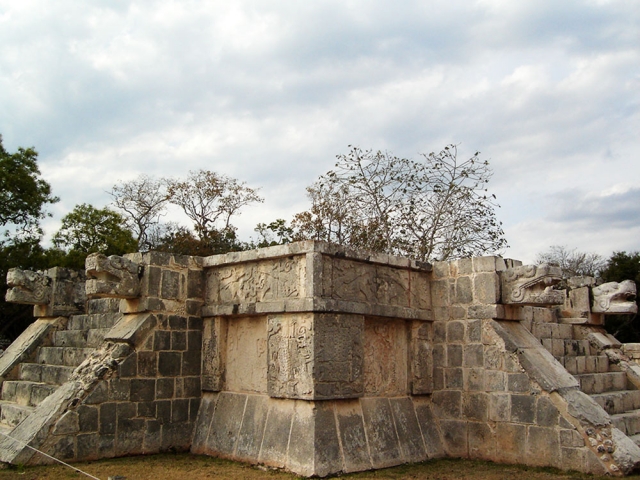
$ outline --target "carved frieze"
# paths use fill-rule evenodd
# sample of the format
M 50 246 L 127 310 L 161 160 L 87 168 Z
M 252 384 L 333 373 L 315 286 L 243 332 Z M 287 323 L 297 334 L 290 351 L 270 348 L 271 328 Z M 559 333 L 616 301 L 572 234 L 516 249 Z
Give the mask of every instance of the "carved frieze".
M 501 280 L 501 303 L 507 304 L 541 306 L 546 305 L 563 305 L 565 296 L 563 292 L 553 288 L 561 282 L 562 274 L 560 267 L 544 264 L 539 265 L 528 265 L 509 268 L 505 272 L 500 272 Z
M 95 253 L 88 256 L 85 263 L 86 272 L 88 279 L 86 285 L 86 292 L 89 297 L 98 298 L 137 298 L 140 294 L 142 269 L 140 265 L 126 258 L 114 255 L 108 257 L 102 254 Z
M 212 269 L 208 273 L 208 285 L 207 302 L 214 304 L 231 304 L 265 302 L 275 301 L 281 299 L 296 298 L 302 295 L 301 289 L 303 284 L 304 268 L 303 257 L 288 257 L 247 264 L 233 265 Z

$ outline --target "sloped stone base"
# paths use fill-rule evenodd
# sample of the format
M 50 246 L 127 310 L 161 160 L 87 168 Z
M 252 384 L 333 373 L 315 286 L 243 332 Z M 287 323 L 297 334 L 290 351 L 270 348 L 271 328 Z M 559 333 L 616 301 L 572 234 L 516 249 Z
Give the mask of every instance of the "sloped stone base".
M 211 455 L 286 469 L 305 476 L 317 476 L 387 467 L 410 462 L 417 462 L 445 455 L 440 435 L 436 425 L 429 400 L 421 397 L 365 398 L 350 400 L 311 401 L 270 398 L 266 395 L 224 392 L 220 393 L 207 393 L 203 396 L 191 453 Z

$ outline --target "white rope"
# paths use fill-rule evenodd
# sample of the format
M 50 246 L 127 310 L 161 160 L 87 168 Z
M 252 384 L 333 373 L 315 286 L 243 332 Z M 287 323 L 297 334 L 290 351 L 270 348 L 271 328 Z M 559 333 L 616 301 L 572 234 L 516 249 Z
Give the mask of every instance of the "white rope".
M 101 479 L 68 464 L 31 446 L 27 444 L 4 433 L 0 432 L 0 436 L 1 435 L 23 445 L 24 446 L 41 454 L 48 458 L 53 460 L 63 465 L 68 467 L 77 472 L 86 475 L 86 476 L 95 480 L 101 480 Z

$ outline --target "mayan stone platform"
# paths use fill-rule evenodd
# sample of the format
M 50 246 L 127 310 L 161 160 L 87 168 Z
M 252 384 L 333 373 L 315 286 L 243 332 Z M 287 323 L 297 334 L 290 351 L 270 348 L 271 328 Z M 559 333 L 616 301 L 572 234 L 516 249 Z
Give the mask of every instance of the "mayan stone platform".
M 11 299 L 36 305 L 37 322 L 0 357 L 0 377 L 4 383 L 0 403 L 0 460 L 12 463 L 45 463 L 48 459 L 24 447 L 24 443 L 67 461 L 182 450 L 282 468 L 307 476 L 359 471 L 448 456 L 572 469 L 592 473 L 620 475 L 633 471 L 640 463 L 640 450 L 633 441 L 636 414 L 622 407 L 640 408 L 640 367 L 624 354 L 624 348 L 601 329 L 607 312 L 631 313 L 631 285 L 622 283 L 601 288 L 586 278 L 561 287 L 559 269 L 549 266 L 523 266 L 517 261 L 486 257 L 427 264 L 312 241 L 203 258 L 150 253 L 113 257 L 94 255 L 87 259 L 86 278 L 61 270 L 42 273 L 11 272 Z M 87 298 L 84 313 L 78 313 L 81 296 L 74 285 L 84 283 Z

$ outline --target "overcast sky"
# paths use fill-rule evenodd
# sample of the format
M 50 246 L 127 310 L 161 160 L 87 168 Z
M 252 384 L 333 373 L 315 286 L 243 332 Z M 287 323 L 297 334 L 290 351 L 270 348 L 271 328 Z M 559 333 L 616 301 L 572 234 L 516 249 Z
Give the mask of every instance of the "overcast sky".
M 246 208 L 235 223 L 246 240 L 257 223 L 287 218 L 308 207 L 304 188 L 333 166 L 336 156 L 354 145 L 412 158 L 456 143 L 463 157 L 479 150 L 495 171 L 489 187 L 502 207 L 497 211 L 510 246 L 503 255 L 531 262 L 552 244 L 610 255 L 612 251 L 640 249 L 640 3 L 635 0 L 433 0 L 235 1 L 0 0 L 0 129 L 6 150 L 35 146 L 43 176 L 62 200 L 50 209 L 55 216 L 45 224 L 49 235 L 58 228 L 60 219 L 80 202 L 102 207 L 111 201 L 106 192 L 120 180 L 130 180 L 143 173 L 155 176 L 186 176 L 189 170 L 208 169 L 236 177 L 261 190 L 265 204 Z

